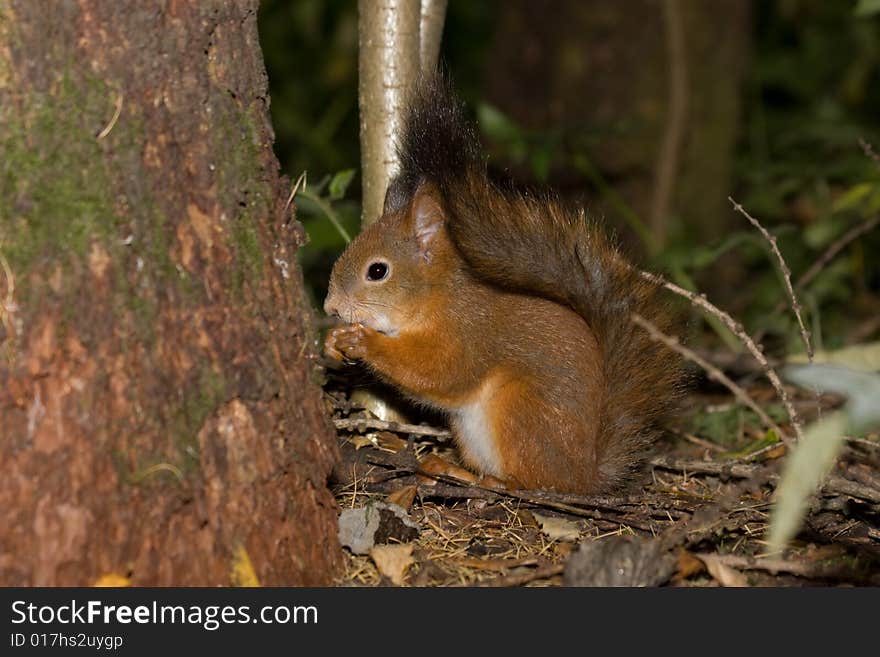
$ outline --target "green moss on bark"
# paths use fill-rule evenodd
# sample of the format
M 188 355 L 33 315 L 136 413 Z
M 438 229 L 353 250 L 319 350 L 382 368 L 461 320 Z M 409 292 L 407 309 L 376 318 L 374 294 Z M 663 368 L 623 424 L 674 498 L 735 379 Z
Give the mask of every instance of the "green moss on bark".
M 110 118 L 113 110 L 113 92 L 99 81 L 86 79 L 75 80 L 65 74 L 54 86 L 53 92 L 29 96 L 24 113 L 13 118 L 9 110 L 0 138 L 0 202 L 3 230 L 1 246 L 14 271 L 29 270 L 38 258 L 64 262 L 67 252 L 83 257 L 94 239 L 110 242 L 108 238 L 117 231 L 119 219 L 115 211 L 111 177 L 96 134 Z
M 236 266 L 230 271 L 232 287 L 240 294 L 246 281 L 258 282 L 262 278 L 263 252 L 257 226 L 269 213 L 269 190 L 249 185 L 246 190 L 242 185 L 244 181 L 253 181 L 253 172 L 263 168 L 260 134 L 250 109 L 229 110 L 225 115 L 217 117 L 211 129 L 215 152 L 227 153 L 228 157 L 217 165 L 218 195 L 221 204 L 232 218 L 230 237 L 236 260 Z

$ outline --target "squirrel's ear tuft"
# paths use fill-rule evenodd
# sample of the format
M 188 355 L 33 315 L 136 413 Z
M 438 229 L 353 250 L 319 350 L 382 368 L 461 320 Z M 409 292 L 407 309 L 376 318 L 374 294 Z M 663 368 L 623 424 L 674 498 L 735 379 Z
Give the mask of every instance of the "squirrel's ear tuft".
M 385 195 L 383 210 L 383 215 L 387 215 L 395 213 L 405 207 L 407 202 L 405 185 L 403 180 L 398 177 L 391 180 Z
M 412 201 L 411 212 L 413 231 L 418 243 L 420 255 L 427 261 L 431 260 L 434 241 L 438 233 L 443 226 L 445 219 L 443 208 L 436 188 L 432 185 L 422 183 L 416 191 Z

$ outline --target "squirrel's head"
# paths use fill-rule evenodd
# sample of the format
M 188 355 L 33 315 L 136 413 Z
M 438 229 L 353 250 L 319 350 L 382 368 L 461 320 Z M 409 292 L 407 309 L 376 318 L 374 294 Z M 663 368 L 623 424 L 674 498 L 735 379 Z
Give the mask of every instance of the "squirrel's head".
M 347 323 L 359 323 L 389 335 L 396 335 L 402 328 L 417 325 L 447 288 L 459 261 L 445 228 L 445 215 L 440 197 L 433 185 L 421 184 L 408 202 L 398 203 L 389 189 L 382 217 L 362 231 L 349 245 L 334 265 L 324 306 L 327 315 L 337 316 Z

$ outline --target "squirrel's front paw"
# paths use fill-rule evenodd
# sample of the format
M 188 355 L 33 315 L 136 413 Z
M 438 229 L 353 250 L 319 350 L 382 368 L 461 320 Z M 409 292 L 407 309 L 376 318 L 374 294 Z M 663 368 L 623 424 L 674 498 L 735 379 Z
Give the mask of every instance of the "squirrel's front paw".
M 368 329 L 360 324 L 352 325 L 334 328 L 328 334 L 325 340 L 324 347 L 325 355 L 340 362 L 344 359 L 354 360 L 363 359 L 367 355 L 366 340 Z

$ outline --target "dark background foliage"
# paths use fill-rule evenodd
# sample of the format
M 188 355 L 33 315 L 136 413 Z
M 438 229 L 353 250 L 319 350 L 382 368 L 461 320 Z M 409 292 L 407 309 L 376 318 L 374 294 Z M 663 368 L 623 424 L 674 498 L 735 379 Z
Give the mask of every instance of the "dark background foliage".
M 687 44 L 697 51 L 701 34 L 717 34 L 720 49 L 734 42 L 735 72 L 705 56 L 707 71 L 691 64 L 687 140 L 703 139 L 728 107 L 735 108 L 730 148 L 706 149 L 697 156 L 691 144 L 676 183 L 679 204 L 669 212 L 669 238 L 659 247 L 650 245 L 636 228 L 645 222 L 644 181 L 652 178 L 656 147 L 649 130 L 652 119 L 662 129 L 666 98 L 663 28 L 657 2 L 634 2 L 616 13 L 613 0 L 532 2 L 450 0 L 441 58 L 478 122 L 493 166 L 527 185 L 549 185 L 601 215 L 632 251 L 682 285 L 707 291 L 714 299 L 744 319 L 750 331 L 765 334 L 772 347 L 797 349 L 797 333 L 787 313 L 774 312 L 784 294 L 766 243 L 730 206 L 725 197 L 731 195 L 775 233 L 796 280 L 841 234 L 880 211 L 880 164 L 864 153 L 860 141 L 880 145 L 880 3 L 870 0 L 764 0 L 752 3 L 742 22 L 726 21 L 724 3 L 702 0 L 681 3 L 704 8 L 686 15 Z M 260 14 L 261 39 L 269 75 L 277 153 L 289 178 L 308 172 L 308 195 L 298 197 L 298 210 L 311 240 L 300 256 L 315 299 L 322 299 L 330 266 L 346 243 L 328 213 L 353 235 L 359 226 L 357 82 L 357 9 L 355 0 L 264 0 Z M 818 346 L 826 348 L 877 337 L 880 305 L 880 231 L 874 231 L 845 251 L 801 294 Z M 582 112 L 565 94 L 565 87 L 580 84 L 587 99 Z M 591 82 L 577 77 L 585 62 L 597 65 Z M 639 74 L 654 62 L 661 67 L 656 75 Z M 629 119 L 635 106 L 648 108 L 641 118 Z M 687 172 L 704 170 L 702 179 Z

